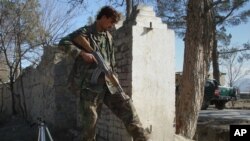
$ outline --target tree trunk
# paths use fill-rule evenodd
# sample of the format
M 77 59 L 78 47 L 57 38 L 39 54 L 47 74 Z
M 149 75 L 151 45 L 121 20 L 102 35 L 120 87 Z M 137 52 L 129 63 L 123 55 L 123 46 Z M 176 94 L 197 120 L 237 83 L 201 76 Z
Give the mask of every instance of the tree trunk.
M 14 87 L 14 83 L 13 79 L 14 78 L 10 79 L 10 89 L 12 100 L 12 114 L 15 115 L 17 114 L 16 107 L 15 108 L 16 104 L 15 98 Z
M 131 15 L 132 11 L 133 4 L 133 0 L 126 0 L 126 18 L 129 19 Z
M 20 79 L 21 83 L 20 81 L 21 85 L 21 92 L 22 96 L 20 96 L 24 99 L 21 100 L 20 98 L 20 108 L 22 109 L 24 118 L 27 119 L 27 113 L 28 115 L 27 110 L 26 99 L 25 94 L 23 80 L 23 76 L 20 76 Z
M 0 91 L 1 99 L 0 112 L 1 113 L 3 112 L 3 108 L 4 104 L 3 106 L 4 102 L 4 99 L 3 101 L 4 97 L 3 94 L 4 92 L 3 87 L 0 87 L 1 93 Z
M 188 4 L 187 19 L 187 30 L 185 36 L 185 50 L 184 59 L 183 74 L 180 85 L 179 92 L 177 95 L 176 108 L 176 133 L 184 136 L 190 139 L 192 139 L 195 133 L 197 125 L 197 121 L 203 98 L 204 94 L 204 86 L 206 77 L 208 72 L 208 68 L 211 58 L 211 54 L 213 42 L 213 38 L 215 35 L 212 16 L 212 12 L 209 8 L 211 4 L 211 0 L 189 0 Z
M 213 45 L 212 57 L 213 71 L 213 78 L 216 80 L 220 83 L 220 73 L 218 59 L 217 43 L 216 39 L 214 39 L 215 41 Z

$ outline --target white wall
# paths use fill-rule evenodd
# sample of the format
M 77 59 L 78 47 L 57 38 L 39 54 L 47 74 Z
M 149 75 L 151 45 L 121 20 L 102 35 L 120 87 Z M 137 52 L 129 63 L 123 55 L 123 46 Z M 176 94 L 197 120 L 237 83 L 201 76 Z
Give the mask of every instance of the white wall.
M 139 6 L 140 11 L 136 19 L 136 24 L 132 28 L 132 33 L 133 37 L 132 46 L 132 98 L 138 113 L 144 126 L 150 128 L 152 125 L 152 139 L 159 141 L 173 140 L 173 137 L 175 130 L 173 126 L 174 122 L 175 114 L 175 55 L 174 48 L 175 36 L 172 30 L 167 29 L 167 25 L 162 23 L 160 18 L 154 16 L 154 13 L 152 7 Z

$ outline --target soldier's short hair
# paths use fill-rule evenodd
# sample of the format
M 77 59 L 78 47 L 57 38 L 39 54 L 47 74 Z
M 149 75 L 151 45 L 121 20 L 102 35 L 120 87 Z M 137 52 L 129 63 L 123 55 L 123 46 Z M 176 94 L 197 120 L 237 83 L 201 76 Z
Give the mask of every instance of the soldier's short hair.
M 117 23 L 120 19 L 121 18 L 121 14 L 112 7 L 110 6 L 104 6 L 104 8 L 103 6 L 99 12 L 98 11 L 97 17 L 96 19 L 98 20 L 102 18 L 102 16 L 106 16 L 108 18 L 112 18 L 114 23 Z

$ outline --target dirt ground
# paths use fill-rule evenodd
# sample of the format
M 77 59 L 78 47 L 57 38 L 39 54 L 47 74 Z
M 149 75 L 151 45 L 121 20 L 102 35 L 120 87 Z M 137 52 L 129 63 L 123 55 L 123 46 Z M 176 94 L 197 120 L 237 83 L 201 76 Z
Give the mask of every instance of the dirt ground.
M 226 107 L 226 108 L 233 109 L 250 109 L 250 99 L 239 99 L 239 100 L 227 102 Z
M 3 141 L 33 141 L 37 140 L 38 133 L 38 129 L 35 128 L 35 126 L 30 126 L 30 124 L 21 118 L 17 117 L 11 117 L 7 119 L 2 119 L 0 122 L 0 140 Z
M 0 115 L 0 141 L 38 141 L 38 126 L 26 121 L 22 118 L 17 116 L 14 116 L 6 118 L 1 117 L 1 112 Z M 72 130 L 72 129 L 65 131 L 58 131 L 54 132 L 49 129 L 50 131 L 54 141 L 74 141 L 78 133 L 76 130 Z M 226 108 L 241 109 L 250 109 L 250 100 L 239 100 L 235 102 L 227 103 L 227 104 Z M 50 141 L 47 137 L 46 141 Z
M 26 121 L 22 118 L 17 116 L 13 116 L 8 118 L 6 119 L 4 119 L 0 117 L 0 141 L 38 141 L 38 134 L 39 128 L 38 130 L 38 125 L 31 123 L 30 123 Z M 73 133 L 62 131 L 53 132 L 49 129 L 51 134 L 54 141 L 73 141 L 75 137 L 73 134 Z M 46 141 L 50 141 L 47 135 L 46 136 Z

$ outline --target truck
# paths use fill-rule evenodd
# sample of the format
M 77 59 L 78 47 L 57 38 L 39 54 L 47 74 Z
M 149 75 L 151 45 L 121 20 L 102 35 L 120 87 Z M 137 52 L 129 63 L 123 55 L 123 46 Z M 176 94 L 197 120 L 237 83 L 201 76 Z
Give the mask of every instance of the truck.
M 225 108 L 225 104 L 229 101 L 237 100 L 239 96 L 239 89 L 236 87 L 231 87 L 223 86 L 219 85 L 219 84 L 216 80 L 212 79 L 207 79 L 205 84 L 204 95 L 203 101 L 202 104 L 201 110 L 205 110 L 207 109 L 209 105 L 215 105 L 216 108 L 220 110 L 224 109 Z

